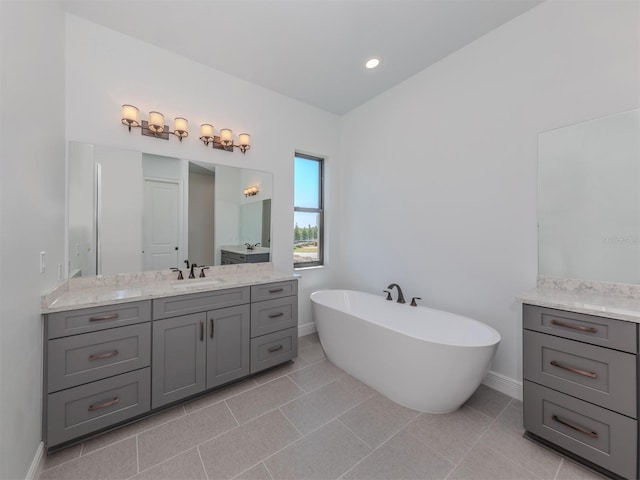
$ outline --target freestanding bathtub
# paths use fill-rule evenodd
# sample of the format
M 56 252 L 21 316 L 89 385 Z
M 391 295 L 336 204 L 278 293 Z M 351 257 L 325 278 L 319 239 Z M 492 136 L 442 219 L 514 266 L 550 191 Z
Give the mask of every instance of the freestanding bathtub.
M 321 343 L 330 361 L 351 375 L 397 403 L 420 412 L 445 413 L 458 409 L 477 389 L 488 370 L 501 338 L 497 331 L 484 323 L 462 316 L 421 306 L 415 307 L 385 300 L 384 297 L 362 292 L 346 290 L 322 290 L 311 294 L 313 314 Z

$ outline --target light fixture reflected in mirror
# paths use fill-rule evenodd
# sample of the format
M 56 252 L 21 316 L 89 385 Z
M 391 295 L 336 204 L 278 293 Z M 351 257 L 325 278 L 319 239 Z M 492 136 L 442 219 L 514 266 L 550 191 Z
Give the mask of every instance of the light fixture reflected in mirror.
M 244 195 L 245 197 L 254 196 L 258 194 L 259 192 L 259 187 L 257 186 L 251 186 L 244 190 Z

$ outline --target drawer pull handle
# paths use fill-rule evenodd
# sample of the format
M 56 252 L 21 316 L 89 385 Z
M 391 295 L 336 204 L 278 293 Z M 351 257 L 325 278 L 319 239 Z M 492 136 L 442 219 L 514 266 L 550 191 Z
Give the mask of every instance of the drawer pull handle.
M 277 312 L 279 313 L 274 313 L 269 315 L 268 318 L 275 318 L 283 316 L 285 314 L 282 312 Z
M 558 326 L 589 333 L 597 333 L 598 329 L 594 327 L 589 327 L 561 322 L 556 320 L 551 320 L 551 324 Z
M 273 346 L 268 348 L 268 352 L 271 353 L 273 353 L 282 349 L 283 347 L 283 345 L 279 345 L 277 346 Z
M 121 400 L 117 397 L 116 397 L 111 400 L 101 404 L 94 405 L 90 405 L 88 409 L 89 413 L 97 410 L 103 409 L 116 404 Z
M 115 350 L 113 351 L 101 354 L 93 354 L 89 356 L 89 361 L 104 359 L 113 357 L 118 355 L 120 351 L 116 350 Z
M 570 428 L 588 436 L 592 438 L 598 438 L 598 433 L 586 429 L 575 425 L 561 418 L 554 414 L 552 417 L 553 420 Z
M 284 291 L 284 288 L 275 288 L 273 289 L 269 289 L 268 293 L 279 293 Z
M 554 366 L 568 371 L 573 373 L 593 379 L 597 379 L 597 375 L 596 373 L 587 371 L 564 365 L 554 360 L 549 363 Z
M 214 338 L 214 319 L 212 318 L 210 319 L 210 323 L 211 329 L 210 338 Z
M 90 322 L 97 321 L 101 321 L 117 319 L 119 318 L 119 314 L 117 313 L 113 313 L 115 314 L 111 314 L 102 316 L 90 317 L 89 320 Z
M 203 341 L 204 339 L 204 322 L 202 321 L 200 321 L 200 341 Z

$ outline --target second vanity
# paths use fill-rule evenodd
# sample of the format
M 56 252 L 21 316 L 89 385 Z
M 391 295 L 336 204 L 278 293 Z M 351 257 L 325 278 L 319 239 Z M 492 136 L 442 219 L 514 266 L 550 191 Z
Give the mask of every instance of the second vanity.
M 599 295 L 592 292 L 570 292 L 539 288 L 534 292 L 520 296 L 523 306 L 523 412 L 525 436 L 612 478 L 637 479 L 640 472 L 638 450 L 640 430 L 638 421 L 640 410 L 638 391 L 640 374 L 640 298 Z
M 124 274 L 109 280 L 98 278 L 96 282 L 109 283 L 88 288 L 90 280 L 82 279 L 70 290 L 57 292 L 42 300 L 45 326 L 44 355 L 44 409 L 43 432 L 47 448 L 55 447 L 118 425 L 288 361 L 297 355 L 297 278 L 262 268 L 251 270 L 236 265 L 216 268 L 212 277 L 193 281 L 173 281 L 160 272 L 138 275 L 146 278 L 127 279 Z

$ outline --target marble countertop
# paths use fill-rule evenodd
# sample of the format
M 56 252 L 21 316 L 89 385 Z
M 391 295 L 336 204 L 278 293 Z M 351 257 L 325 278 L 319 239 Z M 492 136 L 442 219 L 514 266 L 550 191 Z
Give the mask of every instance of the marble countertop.
M 538 287 L 534 290 L 518 295 L 517 299 L 523 303 L 593 315 L 640 323 L 640 298 L 612 295 L 589 291 L 568 291 L 542 287 Z
M 269 263 L 263 264 L 241 264 L 210 267 L 205 278 L 176 280 L 177 274 L 169 271 L 147 272 L 70 279 L 42 297 L 41 310 L 43 314 L 122 303 L 232 288 L 296 279 L 300 275 L 275 271 Z
M 270 248 L 266 247 L 257 246 L 252 249 L 248 249 L 245 245 L 229 245 L 225 246 L 221 246 L 220 249 L 235 253 L 250 255 L 253 254 L 261 254 L 270 252 Z

